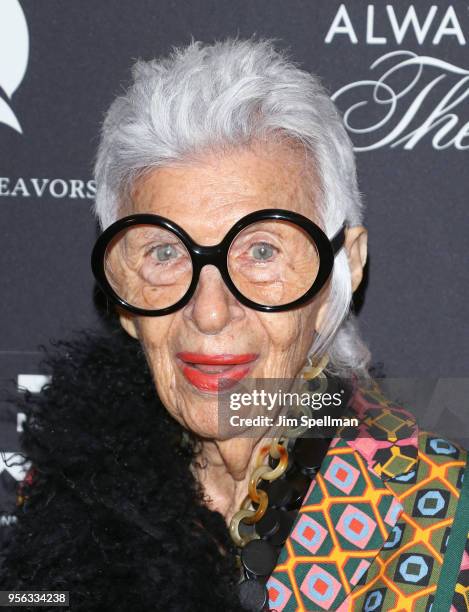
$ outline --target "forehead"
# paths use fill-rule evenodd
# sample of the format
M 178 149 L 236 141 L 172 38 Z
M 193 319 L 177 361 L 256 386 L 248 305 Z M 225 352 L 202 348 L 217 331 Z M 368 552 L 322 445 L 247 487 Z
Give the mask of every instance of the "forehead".
M 248 213 L 265 208 L 282 208 L 300 213 L 312 219 L 316 218 L 314 201 L 315 185 L 315 176 L 303 152 L 277 144 L 259 145 L 220 153 L 212 152 L 199 156 L 187 163 L 154 169 L 138 179 L 132 192 L 132 212 L 149 212 L 167 217 L 179 224 L 196 240 L 206 244 L 217 243 L 233 224 Z

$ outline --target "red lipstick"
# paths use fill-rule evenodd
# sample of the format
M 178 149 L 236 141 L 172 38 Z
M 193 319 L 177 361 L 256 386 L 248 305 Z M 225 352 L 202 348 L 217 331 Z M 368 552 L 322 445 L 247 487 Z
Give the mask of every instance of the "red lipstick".
M 208 392 L 215 392 L 230 388 L 243 378 L 247 376 L 258 356 L 256 353 L 236 354 L 206 354 L 190 352 L 179 352 L 176 355 L 183 374 L 188 382 L 200 390 Z

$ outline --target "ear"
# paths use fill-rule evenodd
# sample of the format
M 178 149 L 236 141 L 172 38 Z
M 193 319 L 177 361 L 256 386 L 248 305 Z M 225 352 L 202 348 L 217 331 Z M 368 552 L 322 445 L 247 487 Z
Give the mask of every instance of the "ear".
M 363 271 L 367 258 L 367 243 L 368 233 L 365 227 L 359 225 L 346 228 L 345 233 L 345 247 L 347 254 L 351 275 L 352 290 L 353 292 L 357 289 L 361 282 L 363 277 Z
M 118 309 L 120 323 L 126 332 L 132 337 L 138 340 L 138 331 L 135 316 L 131 315 L 122 309 Z
M 367 258 L 367 239 L 368 233 L 365 227 L 361 226 L 354 226 L 352 227 L 347 227 L 345 231 L 345 247 L 351 272 L 352 291 L 354 292 L 360 284 L 363 277 L 363 271 Z M 320 333 L 323 321 L 329 307 L 329 303 L 326 298 L 319 307 L 316 318 L 315 328 L 317 333 Z

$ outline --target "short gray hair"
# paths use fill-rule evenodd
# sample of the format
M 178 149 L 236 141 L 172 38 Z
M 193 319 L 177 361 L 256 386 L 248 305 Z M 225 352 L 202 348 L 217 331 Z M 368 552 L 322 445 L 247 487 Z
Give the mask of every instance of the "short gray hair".
M 115 99 L 105 117 L 95 167 L 97 187 L 94 211 L 103 230 L 119 217 L 125 197 L 137 177 L 152 168 L 187 160 L 206 148 L 245 146 L 257 140 L 267 140 L 281 134 L 298 143 L 314 161 L 315 171 L 320 183 L 319 214 L 324 231 L 331 237 L 346 219 L 349 226 L 362 224 L 363 206 L 357 183 L 353 148 L 340 116 L 319 78 L 301 69 L 276 47 L 273 39 L 244 40 L 230 38 L 210 44 L 194 41 L 184 47 L 174 48 L 167 58 L 136 62 L 132 69 L 133 82 L 125 93 Z M 327 352 L 330 360 L 325 372 L 343 376 L 354 374 L 367 377 L 371 354 L 360 337 L 356 319 L 351 309 L 352 298 L 351 275 L 346 254 L 343 248 L 336 258 L 331 280 L 329 308 L 320 334 L 314 334 L 309 354 L 315 361 Z

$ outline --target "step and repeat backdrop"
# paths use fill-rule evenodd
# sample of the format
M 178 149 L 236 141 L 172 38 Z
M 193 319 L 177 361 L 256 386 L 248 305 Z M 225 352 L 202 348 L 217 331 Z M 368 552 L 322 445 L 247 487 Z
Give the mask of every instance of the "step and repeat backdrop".
M 90 211 L 95 191 L 92 169 L 101 121 L 111 101 L 129 81 L 132 62 L 167 54 L 173 46 L 187 44 L 193 38 L 208 42 L 228 36 L 276 38 L 305 69 L 320 75 L 340 110 L 356 151 L 360 187 L 366 206 L 366 222 L 369 232 L 369 256 L 365 279 L 354 301 L 361 329 L 377 363 L 381 361 L 388 376 L 421 378 L 468 377 L 469 351 L 468 215 L 469 87 L 469 5 L 464 1 L 375 2 L 322 0 L 88 0 L 65 2 L 59 0 L 0 0 L 0 373 L 2 393 L 38 392 L 49 377 L 40 363 L 40 347 L 83 328 L 100 329 L 104 324 L 88 260 L 98 229 Z M 12 527 L 15 487 L 25 472 L 17 463 L 23 414 L 3 398 L 0 404 L 0 547 Z

